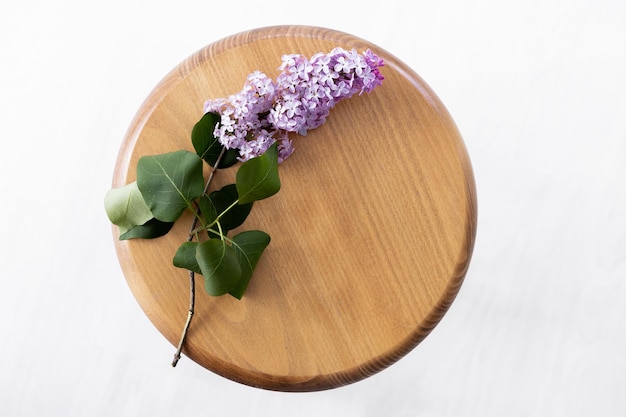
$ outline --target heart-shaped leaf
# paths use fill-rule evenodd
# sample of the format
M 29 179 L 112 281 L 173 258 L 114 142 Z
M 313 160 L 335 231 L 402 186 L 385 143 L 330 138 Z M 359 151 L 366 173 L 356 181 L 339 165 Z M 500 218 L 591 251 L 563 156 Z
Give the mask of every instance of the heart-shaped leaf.
M 192 271 L 200 274 L 201 272 L 200 268 L 196 259 L 196 253 L 198 242 L 184 242 L 178 249 L 173 259 L 174 266 Z
M 145 223 L 152 219 L 153 215 L 144 200 L 135 181 L 125 186 L 109 190 L 106 194 L 104 200 L 105 210 L 111 222 L 119 227 L 120 236 L 124 234 L 134 227 Z
M 235 184 L 229 184 L 217 191 L 211 192 L 210 199 L 218 215 L 224 212 L 220 219 L 220 224 L 224 232 L 234 229 L 244 223 L 252 208 L 253 203 L 237 204 L 224 213 L 225 212 L 224 211 L 233 205 L 238 199 L 238 192 Z
M 242 271 L 234 249 L 230 246 L 226 245 L 225 241 L 218 239 L 212 239 L 199 243 L 196 248 L 196 258 L 202 274 L 205 280 L 205 289 L 209 295 L 217 296 L 225 294 L 232 290 L 240 280 Z
M 201 215 L 204 220 L 206 224 L 210 224 L 214 222 L 219 214 L 212 201 L 208 196 L 204 195 L 197 200 Z
M 237 258 L 241 268 L 241 279 L 237 284 L 229 293 L 237 299 L 241 299 L 247 288 L 251 277 L 261 255 L 270 242 L 270 236 L 265 232 L 257 230 L 252 230 L 239 233 L 232 238 L 233 242 L 232 246 L 235 251 Z
M 139 159 L 137 166 L 137 185 L 146 203 L 154 217 L 164 222 L 172 222 L 179 218 L 186 208 L 193 209 L 192 201 L 202 195 L 204 188 L 204 181 L 202 171 L 202 161 L 198 155 L 185 150 L 181 150 L 169 153 L 151 156 L 145 156 Z
M 142 225 L 136 226 L 130 229 L 125 233 L 121 234 L 119 238 L 121 240 L 126 240 L 139 238 L 142 239 L 151 239 L 163 236 L 169 232 L 173 226 L 174 222 L 163 222 L 157 219 L 153 218 Z
M 214 135 L 215 128 L 219 123 L 221 119 L 220 115 L 212 112 L 208 112 L 195 124 L 192 130 L 191 137 L 192 143 L 197 154 L 210 165 L 214 166 L 219 156 L 222 151 L 223 147 Z M 239 151 L 236 149 L 227 149 L 221 159 L 218 168 L 226 168 L 231 166 L 238 162 Z
M 247 161 L 240 166 L 236 175 L 236 187 L 238 192 L 240 204 L 248 203 L 266 198 L 272 196 L 280 190 L 280 181 L 278 173 L 278 155 L 277 144 L 274 144 L 263 154 Z

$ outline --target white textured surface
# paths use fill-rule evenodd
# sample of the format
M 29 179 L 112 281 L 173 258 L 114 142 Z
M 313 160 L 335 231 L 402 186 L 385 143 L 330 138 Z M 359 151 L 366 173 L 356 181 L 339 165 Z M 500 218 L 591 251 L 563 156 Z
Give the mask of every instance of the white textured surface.
M 174 2 L 125 1 L 95 2 L 34 0 L 0 5 L 0 138 L 0 175 L 2 234 L 0 241 L 0 415 L 5 416 L 321 416 L 622 416 L 626 414 L 626 194 L 626 3 L 617 0 L 419 1 L 410 7 L 398 0 L 354 6 L 333 1 L 303 2 L 282 1 Z M 302 24 L 329 27 L 367 39 L 399 57 L 423 77 L 448 107 L 464 136 L 475 170 L 479 205 L 479 229 L 473 261 L 458 298 L 435 331 L 409 355 L 378 375 L 341 389 L 309 394 L 274 393 L 246 387 L 218 377 L 184 358 L 175 370 L 168 366 L 173 350 L 142 313 L 121 275 L 102 205 L 121 140 L 137 108 L 155 85 L 172 67 L 205 45 L 233 33 L 274 24 Z

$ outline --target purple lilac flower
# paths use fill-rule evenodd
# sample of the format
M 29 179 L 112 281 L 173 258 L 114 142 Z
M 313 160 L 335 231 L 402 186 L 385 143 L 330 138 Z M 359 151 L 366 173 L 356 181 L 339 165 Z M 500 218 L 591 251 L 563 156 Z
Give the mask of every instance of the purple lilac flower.
M 242 91 L 225 99 L 210 100 L 205 103 L 204 112 L 213 112 L 221 114 L 221 120 L 214 133 L 222 145 L 229 149 L 238 149 L 242 161 L 261 155 L 273 144 L 278 142 L 279 162 L 284 161 L 293 151 L 292 143 L 288 136 L 291 131 L 305 136 L 308 131 L 322 125 L 336 103 L 357 93 L 370 92 L 377 86 L 382 84 L 384 78 L 378 69 L 385 64 L 383 60 L 368 49 L 362 54 L 358 54 L 354 48 L 350 51 L 335 47 L 329 54 L 319 53 L 308 59 L 300 54 L 291 54 L 282 56 L 281 72 L 274 82 L 261 71 L 252 72 L 247 78 Z

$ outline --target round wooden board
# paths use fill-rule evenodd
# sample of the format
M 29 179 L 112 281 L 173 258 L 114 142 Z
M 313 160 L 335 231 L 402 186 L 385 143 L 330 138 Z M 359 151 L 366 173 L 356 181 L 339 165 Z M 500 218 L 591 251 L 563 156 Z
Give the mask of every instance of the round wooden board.
M 258 202 L 242 229 L 264 229 L 273 239 L 261 258 L 246 293 L 241 302 L 230 296 L 212 297 L 204 293 L 202 276 L 196 276 L 196 309 L 183 354 L 209 370 L 240 383 L 271 390 L 308 391 L 328 389 L 352 383 L 384 369 L 414 348 L 438 323 L 459 291 L 470 260 L 476 229 L 476 198 L 472 169 L 461 136 L 443 104 L 419 76 L 400 60 L 373 44 L 345 33 L 315 27 L 281 26 L 248 31 L 217 41 L 188 58 L 163 79 L 138 111 L 123 142 L 114 172 L 114 188 L 134 181 L 139 157 L 182 149 L 193 150 L 190 139 L 191 128 L 201 118 L 203 101 L 239 92 L 248 73 L 259 69 L 275 79 L 282 54 L 328 52 L 336 46 L 362 51 L 369 48 L 385 60 L 383 85 L 372 92 L 340 102 L 332 111 L 326 123 L 303 137 L 294 136 L 295 153 L 280 167 L 282 190 L 271 198 Z M 116 249 L 128 284 L 145 313 L 167 340 L 177 345 L 186 318 L 189 300 L 188 273 L 171 265 L 176 248 L 186 239 L 192 216 L 180 219 L 169 234 L 156 240 L 119 241 L 114 227 Z M 234 182 L 234 168 L 218 172 L 214 188 Z

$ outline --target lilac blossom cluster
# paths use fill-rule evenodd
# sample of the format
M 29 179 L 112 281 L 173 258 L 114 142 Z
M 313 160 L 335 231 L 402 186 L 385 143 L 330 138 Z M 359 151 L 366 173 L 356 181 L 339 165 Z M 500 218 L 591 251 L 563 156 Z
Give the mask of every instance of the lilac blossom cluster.
M 216 127 L 214 134 L 223 146 L 229 149 L 239 149 L 241 162 L 260 155 L 278 141 L 279 162 L 284 161 L 294 150 L 288 134 L 294 132 L 303 135 L 324 123 L 330 111 L 336 103 L 357 93 L 370 92 L 384 80 L 379 69 L 385 62 L 369 50 L 359 55 L 354 49 L 349 51 L 341 48 L 335 48 L 329 54 L 319 53 L 309 59 L 299 54 L 284 55 L 282 59 L 281 72 L 274 81 L 260 71 L 255 71 L 248 76 L 241 91 L 227 98 L 208 100 L 204 106 L 204 113 L 213 112 L 221 115 L 221 121 Z

